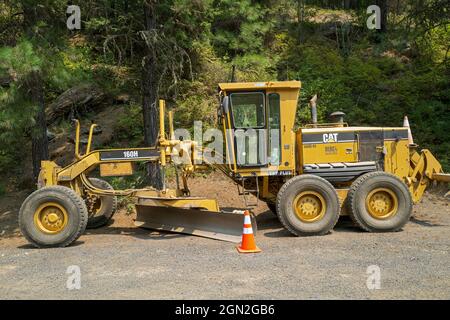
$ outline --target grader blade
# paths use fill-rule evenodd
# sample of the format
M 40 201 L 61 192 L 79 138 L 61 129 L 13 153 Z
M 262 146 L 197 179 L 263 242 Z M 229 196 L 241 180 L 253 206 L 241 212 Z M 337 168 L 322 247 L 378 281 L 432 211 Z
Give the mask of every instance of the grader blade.
M 225 212 L 216 212 L 194 209 L 142 205 L 136 204 L 137 216 L 135 222 L 135 226 L 146 228 L 193 235 L 236 243 L 240 243 L 243 229 L 244 215 L 240 214 Z M 252 227 L 256 232 L 256 222 L 252 217 Z

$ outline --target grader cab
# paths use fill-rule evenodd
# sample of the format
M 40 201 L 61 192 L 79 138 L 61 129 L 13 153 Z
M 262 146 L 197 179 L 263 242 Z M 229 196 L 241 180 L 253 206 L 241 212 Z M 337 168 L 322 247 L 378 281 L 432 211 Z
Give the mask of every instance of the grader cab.
M 388 128 L 376 127 L 350 127 L 341 119 L 329 124 L 320 124 L 316 121 L 301 128 L 295 128 L 295 118 L 301 82 L 296 81 L 219 84 L 219 101 L 218 116 L 224 150 L 212 150 L 197 141 L 176 138 L 172 120 L 173 114 L 169 111 L 169 133 L 164 128 L 165 101 L 160 100 L 159 140 L 156 146 L 149 148 L 90 150 L 94 125 L 90 131 L 86 151 L 82 156 L 79 151 L 79 125 L 78 121 L 74 163 L 63 168 L 51 161 L 43 161 L 37 190 L 25 200 L 20 210 L 19 219 L 21 231 L 30 242 L 39 247 L 68 245 L 77 239 L 87 227 L 98 227 L 106 224 L 116 209 L 118 196 L 130 196 L 136 199 L 136 226 L 196 235 L 239 243 L 243 219 L 242 211 L 221 209 L 216 199 L 191 196 L 187 183 L 188 176 L 209 166 L 220 170 L 235 182 L 244 200 L 244 210 L 254 206 L 253 199 L 265 201 L 284 226 L 294 235 L 323 235 L 333 229 L 340 215 L 348 214 L 361 229 L 373 232 L 395 231 L 402 228 L 411 215 L 413 202 L 418 202 L 431 181 L 450 181 L 450 176 L 443 173 L 441 166 L 428 150 L 417 151 L 417 146 L 411 143 L 407 127 Z M 157 162 L 163 170 L 169 165 L 174 165 L 181 176 L 182 186 L 179 182 L 176 189 L 155 190 L 151 188 L 115 190 L 104 180 L 90 176 L 99 167 L 100 176 L 116 176 L 132 174 L 133 162 Z M 197 156 L 203 152 L 219 155 L 213 159 Z M 252 226 L 256 229 L 256 222 L 252 217 Z M 312 104 L 313 120 L 316 111 Z M 177 161 L 181 156 L 185 161 Z

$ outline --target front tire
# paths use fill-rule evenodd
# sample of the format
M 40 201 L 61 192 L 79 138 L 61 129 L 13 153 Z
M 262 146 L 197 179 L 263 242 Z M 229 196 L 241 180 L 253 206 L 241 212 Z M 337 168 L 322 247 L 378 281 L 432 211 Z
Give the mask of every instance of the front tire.
M 351 186 L 347 198 L 347 204 L 352 220 L 362 229 L 369 232 L 394 232 L 400 230 L 409 220 L 412 213 L 412 198 L 407 186 L 397 177 L 391 174 L 384 172 L 378 171 L 365 174 L 355 180 Z
M 297 236 L 324 235 L 333 229 L 339 218 L 340 208 L 337 192 L 331 184 L 323 178 L 313 175 L 308 174 L 294 177 L 287 181 L 281 188 L 278 193 L 277 200 L 277 212 L 279 220 L 288 231 Z
M 19 226 L 22 233 L 29 242 L 38 248 L 47 247 L 64 247 L 69 245 L 79 238 L 80 235 L 85 231 L 88 219 L 88 214 L 87 209 L 83 200 L 76 192 L 69 188 L 62 186 L 49 186 L 37 190 L 27 197 L 20 208 L 19 215 Z

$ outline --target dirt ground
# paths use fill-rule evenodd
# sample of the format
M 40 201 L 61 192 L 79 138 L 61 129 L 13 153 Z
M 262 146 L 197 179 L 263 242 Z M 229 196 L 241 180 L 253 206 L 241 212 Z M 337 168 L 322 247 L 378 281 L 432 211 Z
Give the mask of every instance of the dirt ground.
M 321 237 L 292 237 L 262 202 L 255 210 L 258 225 L 257 242 L 264 252 L 251 255 L 239 255 L 232 243 L 191 236 L 158 232 L 136 228 L 133 224 L 133 215 L 127 215 L 124 210 L 118 212 L 109 226 L 94 230 L 88 230 L 71 247 L 51 249 L 33 249 L 20 234 L 17 223 L 17 212 L 22 201 L 28 194 L 24 191 L 0 197 L 0 299 L 239 299 L 450 299 L 450 213 L 449 200 L 441 194 L 427 193 L 422 202 L 415 206 L 412 219 L 401 232 L 377 234 L 362 232 L 346 218 L 342 218 L 332 233 Z M 217 198 L 222 207 L 242 207 L 242 201 L 237 194 L 236 186 L 217 173 L 205 178 L 197 178 L 190 183 L 193 195 L 202 195 Z M 68 267 L 79 266 L 81 273 L 81 289 L 67 289 Z M 367 268 L 372 265 L 380 267 L 380 289 L 369 290 Z

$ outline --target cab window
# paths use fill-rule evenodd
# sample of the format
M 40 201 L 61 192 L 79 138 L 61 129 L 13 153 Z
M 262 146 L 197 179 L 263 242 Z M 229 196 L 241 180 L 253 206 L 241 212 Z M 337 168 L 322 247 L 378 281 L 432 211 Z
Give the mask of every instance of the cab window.
M 280 133 L 280 97 L 278 93 L 271 93 L 268 97 L 269 110 L 268 114 L 269 134 L 269 153 L 270 161 L 272 165 L 279 165 L 281 160 L 281 151 L 280 144 L 281 146 Z
M 251 93 L 232 93 L 230 96 L 233 119 L 234 124 L 234 128 L 261 128 L 265 127 L 265 123 L 264 98 L 264 94 L 261 92 L 255 92 Z

